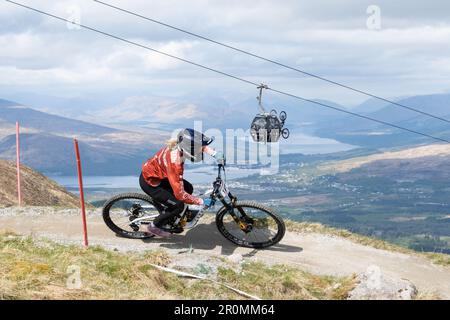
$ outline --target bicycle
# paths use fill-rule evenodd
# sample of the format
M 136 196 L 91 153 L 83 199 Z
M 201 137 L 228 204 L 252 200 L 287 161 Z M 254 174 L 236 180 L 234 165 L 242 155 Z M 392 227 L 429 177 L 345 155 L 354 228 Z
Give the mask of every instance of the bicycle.
M 210 194 L 212 202 L 212 208 L 218 200 L 222 203 L 222 207 L 216 212 L 215 222 L 220 233 L 228 240 L 239 246 L 254 248 L 264 248 L 277 244 L 285 235 L 285 225 L 283 219 L 271 208 L 254 201 L 239 201 L 228 189 L 226 181 L 225 160 L 217 163 L 218 169 L 218 174 L 213 184 L 213 189 L 204 195 Z M 136 239 L 145 239 L 154 236 L 141 230 L 167 208 L 157 203 L 149 195 L 137 193 L 124 193 L 114 196 L 105 203 L 103 209 L 103 219 L 107 226 L 119 236 Z M 205 212 L 205 207 L 198 210 L 185 209 L 183 213 L 173 218 L 163 229 L 171 233 L 181 233 L 186 229 L 191 229 L 195 227 Z

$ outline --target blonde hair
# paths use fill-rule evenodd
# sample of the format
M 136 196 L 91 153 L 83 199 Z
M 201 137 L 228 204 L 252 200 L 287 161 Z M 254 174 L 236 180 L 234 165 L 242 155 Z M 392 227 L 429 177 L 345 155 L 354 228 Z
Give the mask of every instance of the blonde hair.
M 166 145 L 170 150 L 171 148 L 171 150 L 175 148 L 177 144 L 177 139 L 173 138 L 170 139 L 166 141 Z

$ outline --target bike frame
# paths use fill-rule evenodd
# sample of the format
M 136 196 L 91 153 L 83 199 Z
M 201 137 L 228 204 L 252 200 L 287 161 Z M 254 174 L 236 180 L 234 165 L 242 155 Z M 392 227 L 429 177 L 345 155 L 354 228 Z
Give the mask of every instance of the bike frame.
M 238 199 L 230 193 L 226 184 L 226 177 L 224 181 L 222 178 L 222 173 L 223 171 L 225 176 L 225 166 L 219 163 L 218 168 L 218 175 L 213 185 L 213 189 L 211 194 L 211 198 L 214 204 L 218 199 L 230 212 L 233 211 L 233 205 Z M 226 200 L 228 197 L 231 201 L 230 203 Z
M 223 204 L 227 211 L 232 217 L 235 222 L 240 225 L 243 230 L 245 227 L 245 222 L 242 226 L 243 221 L 242 221 L 241 217 L 249 219 L 243 209 L 239 207 L 235 207 L 235 203 L 236 203 L 237 199 L 228 189 L 226 182 L 225 163 L 218 163 L 218 175 L 213 185 L 213 190 L 211 196 L 213 203 L 218 200 Z M 237 208 L 241 216 L 240 218 L 235 212 L 234 208 Z M 222 179 L 222 172 L 224 173 L 225 179 Z M 227 197 L 229 200 L 231 201 L 227 201 Z

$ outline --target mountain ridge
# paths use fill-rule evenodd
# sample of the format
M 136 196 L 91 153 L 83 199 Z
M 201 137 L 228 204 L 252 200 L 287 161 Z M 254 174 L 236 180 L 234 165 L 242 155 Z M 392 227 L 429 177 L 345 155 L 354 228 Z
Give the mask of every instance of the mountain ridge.
M 375 148 L 402 146 L 425 143 L 435 143 L 432 139 L 373 122 L 349 116 L 336 122 L 321 125 L 314 131 L 317 135 L 335 139 L 342 142 L 364 146 L 377 147 Z M 385 103 L 384 107 L 377 106 L 374 111 L 364 114 L 367 116 L 413 130 L 445 139 L 450 139 L 450 123 L 391 104 Z M 434 94 L 413 96 L 402 99 L 396 101 L 401 104 L 422 111 L 432 114 L 450 121 L 450 94 L 445 93 L 441 94 Z M 358 111 L 358 106 L 353 110 Z

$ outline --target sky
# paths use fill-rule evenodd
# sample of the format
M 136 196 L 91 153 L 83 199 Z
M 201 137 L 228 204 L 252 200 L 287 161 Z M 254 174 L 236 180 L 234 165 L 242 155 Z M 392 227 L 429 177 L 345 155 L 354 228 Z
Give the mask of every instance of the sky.
M 415 0 L 405 1 L 367 1 L 363 0 L 327 1 L 286 0 L 282 1 L 190 0 L 132 1 L 102 0 L 109 3 L 243 49 L 292 66 L 372 93 L 390 98 L 421 94 L 450 92 L 450 1 Z M 252 86 L 106 37 L 27 10 L 0 0 L 0 98 L 25 93 L 48 95 L 63 97 L 82 97 L 103 103 L 112 98 L 120 101 L 133 96 L 174 96 L 196 92 L 210 92 L 233 96 L 254 96 L 257 90 Z M 31 1 L 16 0 L 21 3 L 113 34 L 198 63 L 259 83 L 263 82 L 274 88 L 309 98 L 329 99 L 348 107 L 364 101 L 367 97 L 276 66 L 141 19 L 121 13 L 90 0 Z

